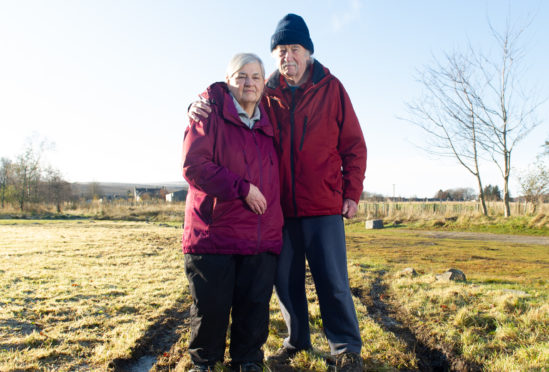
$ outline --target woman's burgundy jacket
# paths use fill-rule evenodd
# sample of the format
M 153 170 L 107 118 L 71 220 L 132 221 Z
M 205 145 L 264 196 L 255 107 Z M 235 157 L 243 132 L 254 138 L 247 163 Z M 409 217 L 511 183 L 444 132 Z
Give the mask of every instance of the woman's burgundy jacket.
M 211 104 L 212 112 L 207 119 L 196 121 L 191 120 L 185 132 L 183 147 L 183 176 L 190 185 L 186 201 L 185 219 L 183 237 L 183 252 L 197 254 L 234 254 L 251 255 L 265 252 L 280 253 L 282 242 L 282 231 L 283 219 L 280 201 L 279 171 L 277 155 L 273 143 L 273 128 L 261 103 L 260 106 L 261 118 L 251 130 L 240 119 L 226 83 L 214 83 L 202 94 Z M 258 187 L 267 200 L 267 210 L 262 216 L 253 213 L 244 200 L 250 188 L 250 183 Z

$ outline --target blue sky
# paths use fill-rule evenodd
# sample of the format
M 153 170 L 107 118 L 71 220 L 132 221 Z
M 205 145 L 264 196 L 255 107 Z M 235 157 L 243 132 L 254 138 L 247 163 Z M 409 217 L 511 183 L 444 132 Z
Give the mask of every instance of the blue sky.
M 523 81 L 537 87 L 540 97 L 549 97 L 549 2 L 541 0 L 506 1 L 460 0 L 297 1 L 121 1 L 93 0 L 8 1 L 0 1 L 0 156 L 13 158 L 21 152 L 28 137 L 48 138 L 56 147 L 47 153 L 46 160 L 61 171 L 68 181 L 133 182 L 172 182 L 182 180 L 180 166 L 182 137 L 187 124 L 186 111 L 190 102 L 212 82 L 222 80 L 227 62 L 236 52 L 254 52 L 263 59 L 268 75 L 276 68 L 269 49 L 270 38 L 279 19 L 290 12 L 303 16 L 309 27 L 315 47 L 315 57 L 342 81 L 349 93 L 365 134 L 369 154 L 365 185 L 367 191 L 391 195 L 430 197 L 439 189 L 476 186 L 475 179 L 452 159 L 433 158 L 418 148 L 426 137 L 419 129 L 398 118 L 406 115 L 406 104 L 419 96 L 421 89 L 414 76 L 416 71 L 446 52 L 465 48 L 468 42 L 486 50 L 493 47 L 487 20 L 500 30 L 509 14 L 513 22 L 524 23 L 533 15 L 534 19 L 525 36 L 527 72 Z M 514 153 L 513 160 L 517 172 L 534 161 L 542 143 L 549 138 L 549 104 L 545 103 L 537 113 L 545 122 L 520 143 Z M 503 185 L 499 175 L 491 162 L 483 163 L 484 183 Z M 519 193 L 516 178 L 512 175 L 511 194 Z

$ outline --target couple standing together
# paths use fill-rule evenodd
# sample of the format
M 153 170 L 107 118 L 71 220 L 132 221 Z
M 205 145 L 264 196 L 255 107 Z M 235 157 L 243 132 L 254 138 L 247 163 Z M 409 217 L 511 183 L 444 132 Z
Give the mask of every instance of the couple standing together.
M 186 205 L 183 244 L 186 272 L 193 301 L 191 309 L 191 334 L 189 349 L 194 371 L 212 371 L 216 362 L 223 362 L 227 329 L 231 316 L 230 347 L 231 367 L 237 371 L 263 371 L 263 347 L 268 335 L 269 303 L 274 285 L 288 330 L 288 336 L 277 353 L 269 358 L 279 363 L 289 361 L 298 351 L 311 349 L 307 301 L 305 287 L 306 259 L 313 278 L 320 306 L 323 325 L 338 371 L 362 371 L 361 337 L 348 279 L 343 217 L 352 218 L 356 213 L 366 166 L 366 147 L 360 126 L 348 95 L 340 82 L 328 69 L 312 58 L 314 47 L 304 20 L 299 15 L 289 14 L 280 20 L 271 39 L 271 50 L 279 69 L 266 81 L 262 61 L 253 54 L 237 54 L 229 63 L 225 82 L 213 83 L 202 95 L 202 101 L 193 104 L 183 146 L 183 175 L 190 185 Z

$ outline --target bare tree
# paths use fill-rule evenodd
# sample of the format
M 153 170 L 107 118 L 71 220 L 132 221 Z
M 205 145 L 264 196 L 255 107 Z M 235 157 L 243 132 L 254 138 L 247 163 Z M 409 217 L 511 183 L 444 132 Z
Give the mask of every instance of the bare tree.
M 526 202 L 531 202 L 534 208 L 532 212 L 536 213 L 537 204 L 542 203 L 549 193 L 549 164 L 547 164 L 545 160 L 549 160 L 549 141 L 546 141 L 542 147 L 544 151 L 536 157 L 536 161 L 525 170 L 519 173 L 518 178 L 522 193 L 525 198 Z
M 429 134 L 427 144 L 424 148 L 427 152 L 438 155 L 455 158 L 464 168 L 476 178 L 478 186 L 478 192 L 484 216 L 488 213 L 484 196 L 480 168 L 480 153 L 482 149 L 480 142 L 482 128 L 478 120 L 478 106 L 479 98 L 476 89 L 478 74 L 475 74 L 471 56 L 456 52 L 452 54 L 447 54 L 443 63 L 436 60 L 433 67 L 428 67 L 418 75 L 418 80 L 425 90 L 425 95 L 418 102 L 407 105 L 412 118 L 406 119 L 421 128 Z
M 45 151 L 53 147 L 53 142 L 33 136 L 28 138 L 26 145 L 22 153 L 16 157 L 15 161 L 5 158 L 0 159 L 0 196 L 2 209 L 8 197 L 10 201 L 18 203 L 21 210 L 24 210 L 28 203 L 37 203 L 41 202 L 55 204 L 59 213 L 61 210 L 61 203 L 71 198 L 71 185 L 63 179 L 59 170 L 52 167 L 44 168 L 42 158 Z
M 546 165 L 541 156 L 538 156 L 536 163 L 518 177 L 521 189 L 522 192 L 527 202 L 532 203 L 534 208 L 533 211 L 536 212 L 537 204 L 543 202 L 543 198 L 549 191 L 549 167 Z
M 475 54 L 475 67 L 484 77 L 484 88 L 480 95 L 478 117 L 483 125 L 483 136 L 481 143 L 500 171 L 504 182 L 503 199 L 505 210 L 505 216 L 510 216 L 510 205 L 509 182 L 511 171 L 511 155 L 517 144 L 533 129 L 541 123 L 536 117 L 536 110 L 544 102 L 536 98 L 535 92 L 524 90 L 522 85 L 523 79 L 522 61 L 525 55 L 519 40 L 527 27 L 519 28 L 513 27 L 508 20 L 503 33 L 499 33 L 491 26 L 493 38 L 497 41 L 498 51 L 497 58 L 480 52 Z
M 542 102 L 535 99 L 533 93 L 525 93 L 521 86 L 522 70 L 518 67 L 525 54 L 519 44 L 520 38 L 526 28 L 516 30 L 508 22 L 503 33 L 498 33 L 491 26 L 492 34 L 496 41 L 498 53 L 495 57 L 469 45 L 467 53 L 455 52 L 447 55 L 443 63 L 436 61 L 433 66 L 425 69 L 418 79 L 425 89 L 427 95 L 417 103 L 408 105 L 412 118 L 408 120 L 425 130 L 429 135 L 428 152 L 453 157 L 477 179 L 479 194 L 484 214 L 487 214 L 479 164 L 479 160 L 484 156 L 492 159 L 501 172 L 504 184 L 503 199 L 505 206 L 505 216 L 510 216 L 509 182 L 511 171 L 511 155 L 518 142 L 540 123 L 535 116 L 536 110 Z
M 88 191 L 91 198 L 91 199 L 95 199 L 94 200 L 99 198 L 103 195 L 103 191 L 101 186 L 99 182 L 94 181 L 90 183 L 89 182 L 89 187 Z
M 46 172 L 47 202 L 53 203 L 56 207 L 57 212 L 59 213 L 62 211 L 61 206 L 63 202 L 68 201 L 71 197 L 71 187 L 69 183 L 63 179 L 61 174 L 59 170 L 49 167 Z
M 0 161 L 0 190 L 1 208 L 4 208 L 7 195 L 8 187 L 11 181 L 12 175 L 12 170 L 13 166 L 11 160 L 3 157 Z
M 32 146 L 28 146 L 22 154 L 18 156 L 16 161 L 14 164 L 14 182 L 16 197 L 18 203 L 21 210 L 23 210 L 26 204 L 37 194 L 33 187 L 37 186 L 40 179 L 40 153 L 35 150 Z

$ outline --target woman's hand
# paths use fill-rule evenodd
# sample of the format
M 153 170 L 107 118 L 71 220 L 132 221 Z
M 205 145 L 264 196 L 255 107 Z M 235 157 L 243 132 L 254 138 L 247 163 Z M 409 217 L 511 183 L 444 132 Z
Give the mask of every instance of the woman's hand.
M 187 113 L 189 118 L 195 121 L 199 121 L 202 119 L 207 119 L 211 111 L 210 103 L 204 98 L 200 96 L 200 99 L 193 102 L 189 108 Z
M 254 184 L 250 184 L 249 192 L 245 199 L 245 201 L 253 212 L 259 215 L 264 214 L 267 208 L 267 204 L 266 200 L 264 196 L 258 188 Z

